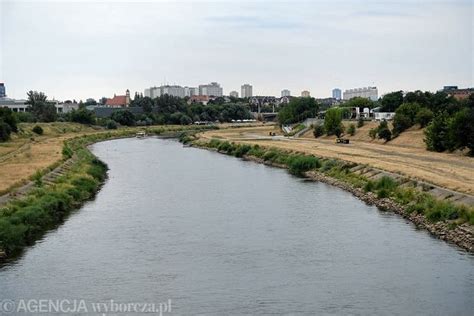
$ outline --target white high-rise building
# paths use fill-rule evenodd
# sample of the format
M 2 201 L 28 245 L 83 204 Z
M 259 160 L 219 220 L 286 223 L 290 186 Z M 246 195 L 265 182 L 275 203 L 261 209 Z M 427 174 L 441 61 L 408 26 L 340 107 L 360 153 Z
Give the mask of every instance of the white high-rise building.
M 223 90 L 221 86 L 216 82 L 212 82 L 209 84 L 203 85 L 199 85 L 199 95 L 206 96 L 212 96 L 219 97 L 223 96 Z
M 244 98 L 249 98 L 253 96 L 253 89 L 252 85 L 248 84 L 245 84 L 241 86 L 241 97 Z
M 281 97 L 286 97 L 291 96 L 291 94 L 290 90 L 286 89 L 285 89 L 281 91 Z
M 344 91 L 343 95 L 343 99 L 345 100 L 349 100 L 355 97 L 361 97 L 369 99 L 373 101 L 377 101 L 378 99 L 378 92 L 377 87 L 362 87 L 364 88 L 359 88 L 351 89 Z
M 239 98 L 237 97 L 239 97 L 239 93 L 236 91 L 231 91 L 229 95 L 231 97 Z
M 185 88 L 178 85 L 163 85 L 165 86 L 155 87 L 151 87 L 147 89 L 145 89 L 145 91 L 144 95 L 149 97 L 153 99 L 161 96 L 167 94 L 171 96 L 179 97 L 184 98 L 185 94 Z
M 306 90 L 305 90 L 301 92 L 301 97 L 310 97 L 310 92 Z
M 194 96 L 199 94 L 199 91 L 197 87 L 189 87 L 185 86 L 184 88 L 185 96 L 189 97 Z
M 148 88 L 144 90 L 144 96 L 147 97 L 151 97 L 151 88 Z

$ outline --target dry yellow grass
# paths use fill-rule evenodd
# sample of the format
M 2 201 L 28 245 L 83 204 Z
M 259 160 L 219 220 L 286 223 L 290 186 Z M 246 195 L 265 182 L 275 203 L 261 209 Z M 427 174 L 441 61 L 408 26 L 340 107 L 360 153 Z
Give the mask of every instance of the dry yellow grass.
M 455 191 L 474 194 L 474 159 L 469 157 L 455 154 L 428 152 L 424 147 L 422 131 L 416 128 L 404 133 L 397 139 L 385 144 L 378 140 L 373 141 L 367 136 L 368 130 L 377 123 L 370 123 L 359 130 L 351 139 L 351 143 L 347 145 L 335 144 L 334 137 L 324 137 L 316 139 L 310 136 L 310 131 L 302 138 L 295 139 L 279 137 L 269 138 L 268 133 L 275 130 L 273 126 L 220 130 L 215 130 L 202 133 L 201 137 L 209 139 L 215 137 L 236 142 L 242 142 L 277 147 L 282 149 L 303 152 L 323 157 L 340 159 L 361 164 L 365 164 L 388 171 L 398 173 L 413 178 L 429 182 Z
M 64 140 L 80 135 L 98 131 L 80 124 L 55 122 L 57 123 L 19 124 L 19 131 L 18 135 L 14 135 L 11 141 L 0 145 L 0 192 L 6 192 L 9 188 L 14 187 L 26 182 L 37 170 L 42 170 L 52 165 L 62 159 L 62 148 Z M 44 134 L 40 136 L 33 133 L 31 130 L 34 125 L 40 125 L 44 129 Z

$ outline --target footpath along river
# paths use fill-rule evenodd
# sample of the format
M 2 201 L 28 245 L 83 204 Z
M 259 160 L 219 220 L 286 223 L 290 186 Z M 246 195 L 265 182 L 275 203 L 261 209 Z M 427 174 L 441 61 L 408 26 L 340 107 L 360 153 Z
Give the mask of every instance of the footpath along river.
M 70 216 L 58 229 L 51 231 L 18 258 L 0 267 L 0 306 L 16 306 L 24 300 L 85 300 L 89 314 L 93 312 L 90 304 L 101 302 L 157 304 L 171 300 L 171 315 L 340 314 L 471 315 L 474 310 L 474 256 L 431 236 L 400 217 L 365 204 L 346 192 L 325 184 L 305 181 L 290 175 L 286 171 L 195 148 L 185 148 L 176 141 L 153 138 L 112 140 L 92 145 L 93 152 L 110 167 L 109 178 L 96 197 Z

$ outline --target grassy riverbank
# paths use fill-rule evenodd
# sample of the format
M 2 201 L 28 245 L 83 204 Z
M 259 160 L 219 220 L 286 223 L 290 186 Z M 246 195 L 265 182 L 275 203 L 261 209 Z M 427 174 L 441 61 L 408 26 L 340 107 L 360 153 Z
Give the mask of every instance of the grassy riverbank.
M 133 136 L 138 130 L 129 128 L 78 136 L 65 141 L 62 150 L 63 161 L 70 161 L 74 162 L 60 176 L 56 178 L 53 184 L 47 184 L 41 179 L 46 170 L 38 170 L 34 177 L 35 187 L 25 197 L 11 200 L 8 204 L 0 209 L 0 257 L 9 256 L 35 241 L 47 230 L 53 228 L 63 221 L 71 211 L 78 208 L 86 201 L 94 196 L 106 178 L 107 166 L 93 155 L 86 146 L 93 143 L 110 139 Z M 176 135 L 182 131 L 209 129 L 209 127 L 183 127 L 175 126 L 165 127 L 150 127 L 146 129 L 148 134 L 159 135 Z
M 310 170 L 338 180 L 364 191 L 374 193 L 378 199 L 388 198 L 402 206 L 408 214 L 412 213 L 421 214 L 430 222 L 447 222 L 452 227 L 465 223 L 474 225 L 474 211 L 472 207 L 456 205 L 448 201 L 439 200 L 427 193 L 416 189 L 409 181 L 402 183 L 388 176 L 384 176 L 376 180 L 371 180 L 364 176 L 351 171 L 358 164 L 344 162 L 333 159 L 325 159 L 293 151 L 286 151 L 276 148 L 257 145 L 240 144 L 214 139 L 209 141 L 201 140 L 194 140 L 188 136 L 183 142 L 193 142 L 196 146 L 210 148 L 235 157 L 252 157 L 262 162 L 287 168 L 293 174 L 302 176 Z

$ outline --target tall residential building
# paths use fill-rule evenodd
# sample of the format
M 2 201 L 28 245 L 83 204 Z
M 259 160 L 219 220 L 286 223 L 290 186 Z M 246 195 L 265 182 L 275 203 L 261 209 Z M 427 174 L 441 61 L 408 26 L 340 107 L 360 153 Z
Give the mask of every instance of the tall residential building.
M 231 91 L 229 95 L 231 96 L 229 97 L 233 97 L 238 98 L 239 96 L 238 92 L 236 91 Z
M 147 89 L 145 89 L 144 94 L 144 95 L 149 97 L 153 99 L 161 96 L 167 94 L 171 96 L 179 97 L 184 98 L 186 95 L 186 88 L 190 89 L 188 87 L 184 87 L 177 85 L 162 85 L 164 86 L 156 87 L 151 87 Z
M 0 98 L 2 98 L 6 97 L 6 89 L 4 83 L 0 83 Z
M 341 100 L 342 94 L 341 89 L 337 88 L 336 88 L 332 90 L 332 98 L 336 99 L 337 100 Z
M 241 86 L 241 97 L 244 98 L 249 98 L 253 96 L 253 89 L 252 85 L 248 84 L 245 84 Z
M 286 89 L 285 89 L 281 91 L 281 97 L 286 97 L 291 96 L 291 94 L 290 90 Z
M 190 97 L 194 96 L 199 94 L 198 88 L 196 87 L 189 87 L 185 86 L 184 88 L 184 92 L 185 96 Z
M 378 92 L 377 87 L 365 87 L 361 88 L 357 88 L 353 89 L 345 90 L 343 94 L 343 99 L 345 100 L 349 100 L 355 97 L 361 97 L 369 99 L 373 101 L 377 101 L 378 99 Z
M 305 90 L 301 92 L 301 97 L 310 97 L 310 92 L 306 90 Z
M 209 84 L 203 85 L 199 85 L 199 95 L 204 96 L 212 96 L 219 97 L 223 96 L 223 90 L 221 86 L 216 82 L 212 82 Z

